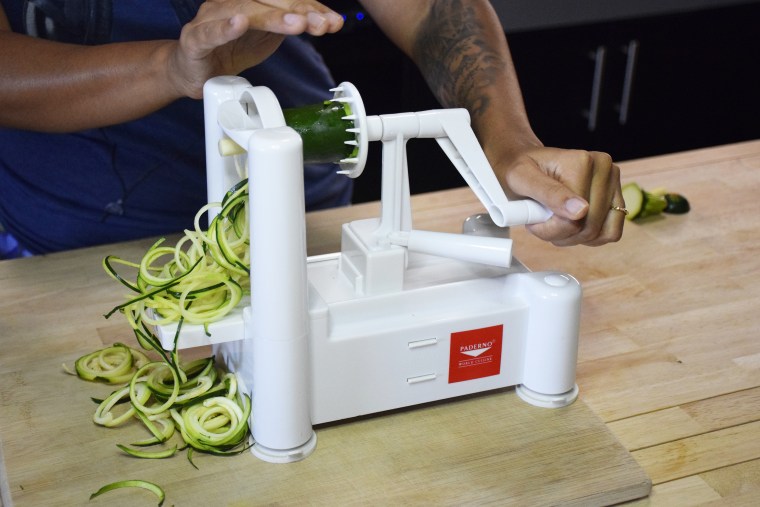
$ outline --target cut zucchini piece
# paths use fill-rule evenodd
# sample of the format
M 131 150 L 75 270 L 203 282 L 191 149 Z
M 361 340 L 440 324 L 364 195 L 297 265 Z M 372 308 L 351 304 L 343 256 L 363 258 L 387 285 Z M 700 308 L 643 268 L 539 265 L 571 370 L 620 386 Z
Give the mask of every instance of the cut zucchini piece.
M 688 201 L 682 195 L 666 191 L 662 189 L 650 192 L 643 189 L 635 182 L 626 183 L 622 188 L 622 192 L 626 207 L 629 212 L 626 218 L 632 220 L 658 215 L 662 213 L 680 214 L 688 212 L 690 208 Z
M 644 193 L 637 183 L 629 183 L 622 186 L 622 194 L 625 202 L 625 206 L 629 213 L 625 216 L 629 221 L 639 216 L 643 207 L 644 201 Z

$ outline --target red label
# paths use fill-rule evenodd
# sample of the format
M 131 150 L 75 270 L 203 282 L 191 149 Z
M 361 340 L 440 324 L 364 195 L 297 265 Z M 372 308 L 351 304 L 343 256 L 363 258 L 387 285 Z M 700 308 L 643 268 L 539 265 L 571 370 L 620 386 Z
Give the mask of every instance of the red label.
M 496 375 L 500 373 L 503 330 L 503 325 L 489 327 L 452 333 L 450 349 L 449 383 L 459 382 Z

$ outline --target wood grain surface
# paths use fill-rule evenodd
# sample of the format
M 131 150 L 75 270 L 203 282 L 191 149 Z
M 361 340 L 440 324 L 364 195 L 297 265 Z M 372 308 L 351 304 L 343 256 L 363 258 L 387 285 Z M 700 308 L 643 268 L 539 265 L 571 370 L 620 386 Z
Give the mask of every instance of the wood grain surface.
M 64 373 L 61 366 L 104 344 L 131 340 L 126 323 L 101 316 L 122 298 L 121 288 L 103 274 L 99 261 L 108 252 L 136 258 L 152 241 L 132 242 L 0 263 L 0 438 L 4 468 L 0 468 L 0 494 L 7 505 L 83 505 L 92 491 L 113 480 L 152 477 L 167 488 L 167 505 L 434 504 L 597 505 L 617 503 L 647 495 L 651 478 L 652 494 L 635 505 L 752 504 L 760 495 L 760 218 L 760 141 L 740 144 L 621 163 L 624 181 L 636 180 L 645 188 L 664 187 L 685 194 L 693 206 L 691 213 L 628 224 L 621 242 L 599 248 L 557 248 L 539 241 L 520 228 L 513 229 L 514 255 L 534 271 L 557 269 L 576 275 L 584 287 L 578 378 L 581 400 L 562 410 L 537 409 L 523 403 L 509 390 L 318 428 L 319 450 L 304 462 L 284 466 L 266 465 L 247 454 L 229 459 L 199 456 L 196 471 L 183 457 L 147 462 L 122 455 L 114 445 L 144 437 L 138 424 L 116 431 L 92 425 L 90 396 L 101 396 L 110 389 L 81 381 Z M 483 210 L 467 188 L 416 196 L 413 200 L 415 227 L 455 232 L 465 217 Z M 340 237 L 339 225 L 349 219 L 378 215 L 378 203 L 309 214 L 307 218 L 309 250 L 312 254 L 334 251 Z M 152 505 L 151 493 L 131 490 L 112 493 L 90 505 Z
M 129 328 L 119 316 L 106 321 L 101 315 L 122 300 L 123 290 L 103 273 L 99 262 L 106 254 L 118 252 L 124 258 L 139 258 L 152 241 L 142 241 L 0 263 L 2 342 L 0 365 L 0 428 L 7 475 L 1 486 L 6 503 L 16 505 L 82 505 L 101 485 L 124 479 L 151 479 L 166 489 L 169 505 L 350 505 L 355 504 L 454 505 L 487 503 L 604 505 L 646 495 L 652 485 L 639 465 L 582 401 L 560 410 L 539 409 L 523 403 L 511 389 L 318 428 L 318 450 L 304 462 L 287 465 L 272 465 L 261 462 L 248 453 L 232 458 L 196 457 L 197 471 L 181 456 L 166 460 L 145 461 L 127 457 L 116 448 L 117 443 L 127 444 L 147 436 L 138 422 L 121 429 L 105 429 L 92 424 L 93 397 L 104 398 L 113 388 L 82 381 L 65 373 L 61 363 L 71 364 L 80 355 L 118 341 L 134 345 Z M 88 503 L 92 505 L 150 505 L 152 493 L 133 489 L 114 492 Z M 191 351 L 197 355 L 208 355 L 209 349 Z
M 691 203 L 691 212 L 680 216 L 668 215 L 627 224 L 621 242 L 600 248 L 555 249 L 516 229 L 512 235 L 520 245 L 515 254 L 534 271 L 558 265 L 578 277 L 584 288 L 584 296 L 578 376 L 582 399 L 608 426 L 644 468 L 654 484 L 652 494 L 635 505 L 757 505 L 760 494 L 760 142 L 756 141 L 621 163 L 623 182 L 635 181 L 645 188 L 663 187 L 684 194 Z

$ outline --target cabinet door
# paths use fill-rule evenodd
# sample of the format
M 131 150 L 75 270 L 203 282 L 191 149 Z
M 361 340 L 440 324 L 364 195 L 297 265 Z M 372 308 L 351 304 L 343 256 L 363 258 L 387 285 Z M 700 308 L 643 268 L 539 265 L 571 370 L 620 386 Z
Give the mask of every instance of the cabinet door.
M 630 24 L 625 28 L 629 39 L 638 41 L 638 60 L 635 67 L 629 112 L 624 132 L 636 147 L 637 154 L 649 155 L 760 138 L 760 74 L 756 69 L 760 59 L 760 39 L 757 35 L 757 28 L 760 24 L 760 3 L 741 6 L 663 17 Z
M 760 137 L 760 78 L 755 68 L 760 60 L 760 38 L 755 35 L 760 19 L 760 3 L 610 23 L 508 35 L 529 114 L 537 134 L 549 145 L 607 151 L 619 160 L 746 140 Z
M 610 60 L 615 60 L 611 47 L 611 36 L 607 25 L 576 27 L 507 34 L 529 117 L 534 130 L 546 145 L 570 148 L 581 148 L 597 150 L 610 149 L 605 139 L 615 124 L 611 123 L 608 104 L 612 102 L 613 87 L 608 83 L 611 67 Z

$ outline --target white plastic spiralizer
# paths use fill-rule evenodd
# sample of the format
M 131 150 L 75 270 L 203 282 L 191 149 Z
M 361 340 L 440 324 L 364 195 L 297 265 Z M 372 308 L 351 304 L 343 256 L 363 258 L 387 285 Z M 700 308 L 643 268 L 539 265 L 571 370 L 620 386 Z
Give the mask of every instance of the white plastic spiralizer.
M 184 326 L 179 336 L 178 349 L 213 344 L 215 354 L 239 377 L 241 387 L 252 396 L 253 454 L 268 462 L 290 462 L 306 458 L 316 447 L 315 425 L 510 386 L 528 403 L 544 407 L 562 407 L 575 400 L 581 285 L 570 275 L 558 272 L 531 273 L 513 258 L 506 227 L 545 221 L 551 214 L 531 200 L 507 201 L 471 128 L 468 113 L 458 108 L 367 117 L 359 94 L 349 82 L 336 87 L 334 100 L 347 105 L 351 112 L 346 119 L 354 153 L 338 162 L 346 177 L 358 177 L 364 168 L 369 141 L 382 142 L 381 217 L 343 224 L 341 252 L 308 258 L 306 251 L 302 138 L 287 124 L 275 95 L 267 88 L 254 86 L 238 76 L 210 79 L 204 93 L 209 202 L 218 202 L 241 177 L 236 167 L 247 161 L 250 201 L 251 297 L 224 319 L 209 326 L 207 335 L 202 326 Z M 413 229 L 405 143 L 411 138 L 435 138 L 490 214 L 494 227 L 467 227 L 461 235 Z M 165 349 L 173 348 L 176 324 L 156 329 Z M 244 153 L 231 155 L 219 147 L 232 142 Z

